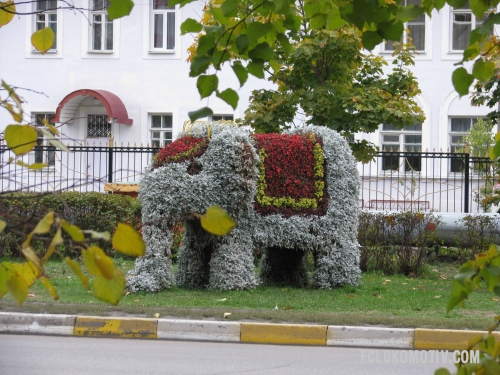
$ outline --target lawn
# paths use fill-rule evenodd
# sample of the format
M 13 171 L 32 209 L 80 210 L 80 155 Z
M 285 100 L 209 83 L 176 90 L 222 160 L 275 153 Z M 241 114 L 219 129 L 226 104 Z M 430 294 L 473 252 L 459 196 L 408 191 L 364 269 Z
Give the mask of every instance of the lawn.
M 399 275 L 386 276 L 380 273 L 363 273 L 361 286 L 355 287 L 347 286 L 331 290 L 300 289 L 288 287 L 259 287 L 253 290 L 227 291 L 187 290 L 176 288 L 157 293 L 145 293 L 127 294 L 117 307 L 98 301 L 80 283 L 78 278 L 61 262 L 49 261 L 46 269 L 59 293 L 60 301 L 53 301 L 38 281 L 30 290 L 30 296 L 23 306 L 18 307 L 8 295 L 0 300 L 0 311 L 11 311 L 97 315 L 131 315 L 149 317 L 155 316 L 200 319 L 223 319 L 224 313 L 232 313 L 225 319 L 241 321 L 245 320 L 343 325 L 376 325 L 381 326 L 486 330 L 491 325 L 494 316 L 500 313 L 500 300 L 486 290 L 480 290 L 473 294 L 464 309 L 457 309 L 446 315 L 446 304 L 449 298 L 452 279 L 457 270 L 457 266 L 449 263 L 434 263 L 427 266 L 421 277 L 407 277 Z M 123 271 L 133 268 L 133 261 L 118 259 L 117 263 Z

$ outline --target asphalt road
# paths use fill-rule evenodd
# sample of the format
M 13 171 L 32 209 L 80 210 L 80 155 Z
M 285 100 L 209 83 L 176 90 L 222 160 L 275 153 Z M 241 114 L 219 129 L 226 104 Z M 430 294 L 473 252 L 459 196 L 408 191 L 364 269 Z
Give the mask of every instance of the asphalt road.
M 453 364 L 443 365 L 443 361 L 452 361 L 452 353 L 415 352 L 411 358 L 413 351 L 351 348 L 317 347 L 228 343 L 216 343 L 177 341 L 92 338 L 16 335 L 0 334 L 0 375 L 7 375 L 112 375 L 116 374 L 153 375 L 167 374 L 178 375 L 221 375 L 238 374 L 261 375 L 274 374 L 293 375 L 352 374 L 415 375 L 433 374 L 438 367 L 454 368 Z

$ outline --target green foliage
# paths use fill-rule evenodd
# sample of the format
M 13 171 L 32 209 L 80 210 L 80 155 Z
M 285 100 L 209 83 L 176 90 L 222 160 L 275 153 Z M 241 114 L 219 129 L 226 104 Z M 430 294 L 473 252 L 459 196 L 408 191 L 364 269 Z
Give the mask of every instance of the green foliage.
M 137 231 L 140 227 L 140 205 L 138 201 L 129 197 L 112 194 L 65 192 L 50 194 L 28 193 L 12 193 L 0 195 L 0 218 L 8 222 L 8 226 L 0 235 L 0 256 L 19 256 L 18 247 L 23 242 L 25 234 L 31 232 L 35 226 L 36 222 L 48 212 L 54 212 L 65 218 L 67 222 L 63 224 L 63 228 L 66 233 L 62 236 L 69 241 L 66 247 L 61 249 L 62 254 L 74 257 L 79 255 L 78 249 L 71 246 L 82 240 L 84 235 L 82 231 L 92 229 L 96 232 L 105 232 L 112 233 L 119 221 L 132 225 Z M 37 236 L 33 241 L 33 249 L 41 256 L 49 241 L 49 236 Z M 108 255 L 113 253 L 111 244 L 106 241 L 99 239 L 94 242 L 102 247 Z M 55 228 L 49 235 L 55 235 Z
M 458 227 L 459 224 L 463 229 L 456 230 L 456 244 L 460 251 L 460 258 L 461 262 L 474 259 L 479 254 L 487 251 L 491 243 L 497 243 L 500 239 L 500 220 L 496 217 L 481 215 L 466 215 L 455 223 Z
M 427 248 L 436 243 L 437 238 L 436 229 L 441 221 L 440 217 L 436 217 L 429 213 L 425 214 L 416 212 L 378 213 L 362 212 L 359 217 L 358 240 L 361 246 L 360 267 L 362 271 L 381 271 L 388 275 L 393 274 L 420 275 L 427 260 Z

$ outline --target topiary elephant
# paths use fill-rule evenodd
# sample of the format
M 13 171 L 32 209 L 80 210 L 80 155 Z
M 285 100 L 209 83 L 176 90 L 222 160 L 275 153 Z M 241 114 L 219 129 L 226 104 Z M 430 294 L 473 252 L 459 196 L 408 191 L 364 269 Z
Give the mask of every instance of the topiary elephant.
M 174 223 L 185 221 L 184 238 L 178 254 L 176 282 L 180 287 L 205 287 L 224 290 L 253 288 L 259 284 L 286 283 L 301 287 L 309 283 L 305 262 L 307 253 L 312 253 L 314 261 L 313 285 L 318 288 L 328 288 L 345 284 L 358 285 L 360 276 L 359 263 L 360 252 L 357 240 L 359 179 L 355 160 L 346 141 L 338 133 L 323 127 L 309 126 L 287 134 L 252 135 L 240 128 L 219 123 L 194 126 L 180 134 L 178 139 L 161 150 L 141 180 L 139 196 L 142 206 L 143 236 L 147 246 L 146 255 L 138 259 L 128 278 L 128 290 L 157 291 L 171 286 L 174 281 L 170 258 L 173 235 L 169 229 Z M 238 224 L 228 235 L 220 237 L 204 231 L 191 213 L 203 213 L 211 204 L 223 207 Z M 254 253 L 257 249 L 262 251 L 259 276 L 255 274 Z

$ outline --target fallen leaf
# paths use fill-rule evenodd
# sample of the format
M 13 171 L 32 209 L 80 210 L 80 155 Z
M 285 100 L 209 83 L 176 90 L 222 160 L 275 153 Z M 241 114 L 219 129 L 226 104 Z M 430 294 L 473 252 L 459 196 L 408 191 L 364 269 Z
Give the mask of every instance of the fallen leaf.
M 348 298 L 354 298 L 355 296 L 351 294 L 350 295 L 349 293 Z
M 441 295 L 437 295 L 437 296 L 434 297 L 436 298 L 441 298 Z
M 287 307 L 282 307 L 281 310 L 291 310 L 295 308 L 292 306 L 285 306 Z
M 67 276 L 68 279 L 71 279 L 71 276 Z
M 139 302 L 139 300 L 134 300 L 134 302 Z
M 447 279 L 445 275 L 439 275 L 439 276 L 442 280 L 446 280 Z
M 156 318 L 157 318 L 161 315 L 159 313 L 155 313 L 154 316 Z
M 229 317 L 232 313 L 229 313 L 227 312 L 223 314 L 223 318 L 225 318 Z
M 287 291 L 288 289 L 287 288 L 283 288 L 283 289 L 280 290 L 282 291 Z
M 130 292 L 128 291 L 124 294 L 126 295 L 130 295 Z
M 378 299 L 382 298 L 382 295 L 380 295 L 376 298 L 380 298 Z
M 408 285 L 408 283 L 402 283 L 402 285 Z
M 223 302 L 227 300 L 227 298 L 221 298 L 223 299 L 218 299 L 215 301 L 222 302 Z
M 274 310 L 279 310 L 279 308 L 277 304 L 276 303 Z
M 498 301 L 496 302 L 500 301 L 498 298 L 492 298 L 493 301 Z
M 416 290 L 418 289 L 413 287 L 412 290 Z
M 376 292 L 372 294 L 374 295 L 372 296 L 376 296 L 380 293 Z
M 35 297 L 35 294 L 28 294 L 28 297 Z
M 432 269 L 433 272 L 439 272 L 439 270 L 437 269 Z

